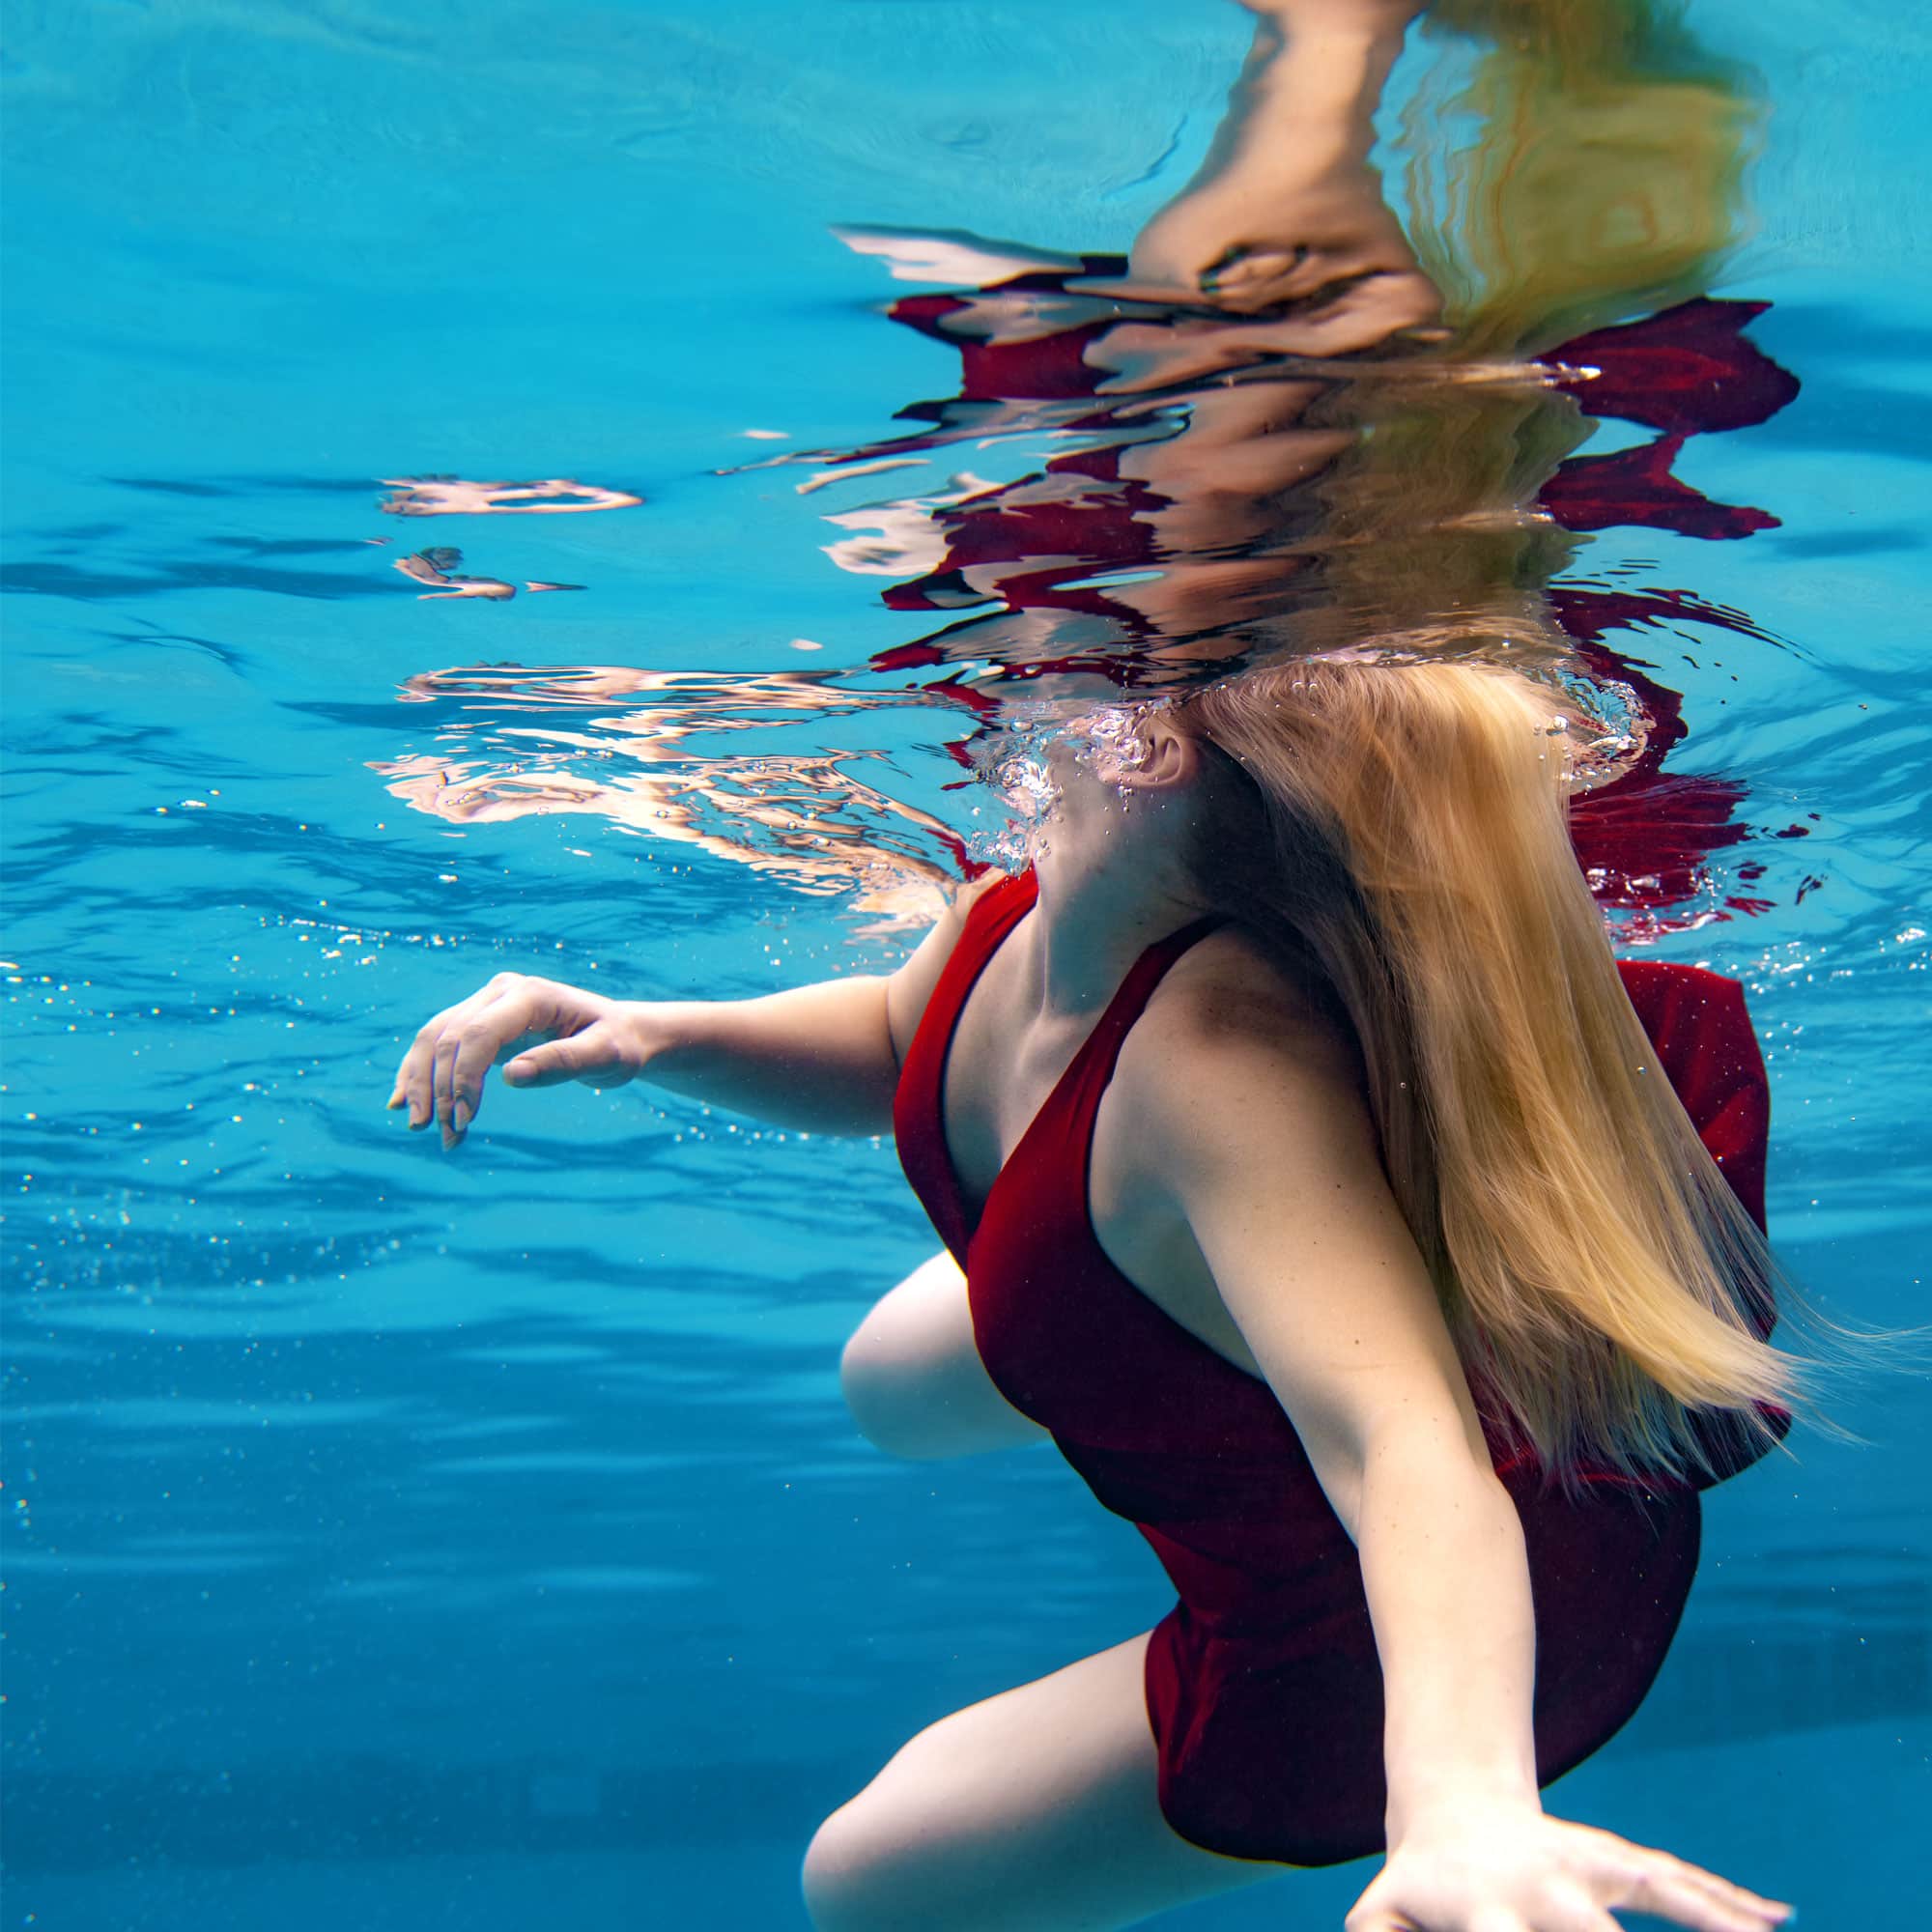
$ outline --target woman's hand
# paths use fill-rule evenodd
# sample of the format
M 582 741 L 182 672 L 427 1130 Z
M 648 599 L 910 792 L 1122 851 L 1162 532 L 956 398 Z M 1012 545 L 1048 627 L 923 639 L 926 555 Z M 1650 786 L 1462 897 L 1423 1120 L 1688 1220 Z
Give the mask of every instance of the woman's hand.
M 649 1058 L 636 1007 L 564 984 L 515 974 L 501 974 L 467 1000 L 438 1014 L 422 1028 L 400 1065 L 388 1109 L 407 1107 L 412 1131 L 440 1122 L 445 1150 L 460 1144 L 477 1110 L 487 1070 L 503 1060 L 506 1085 L 540 1087 L 577 1079 L 602 1088 L 622 1085 L 639 1073 Z
M 1534 1804 L 1512 1801 L 1474 1801 L 1420 1819 L 1392 1848 L 1384 1866 L 1345 1919 L 1346 1932 L 1621 1932 L 1610 1908 L 1639 1911 L 1707 1932 L 1766 1932 L 1790 1918 L 1793 1908 L 1761 1897 L 1696 1866 L 1597 1829 L 1549 1817 Z

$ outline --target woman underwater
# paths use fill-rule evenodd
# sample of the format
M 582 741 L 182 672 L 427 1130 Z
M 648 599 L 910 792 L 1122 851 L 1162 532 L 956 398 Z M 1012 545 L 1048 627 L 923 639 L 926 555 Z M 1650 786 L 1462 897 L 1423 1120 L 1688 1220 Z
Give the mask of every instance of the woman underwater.
M 860 1428 L 889 1451 L 934 1458 L 1052 1437 L 1103 1504 L 1142 1528 L 1180 1599 L 1155 1630 L 930 1725 L 818 1830 L 804 1862 L 806 1902 L 820 1932 L 1113 1928 L 1300 1866 L 1387 1853 L 1348 1932 L 1613 1932 L 1612 1909 L 1641 1910 L 1706 1932 L 1755 1932 L 1790 1910 L 1669 1855 L 1544 1812 L 1539 1790 L 1601 1747 L 1635 1711 L 1663 1660 L 1697 1567 L 1700 1490 L 1764 1454 L 1787 1427 L 1799 1365 L 1769 1345 L 1771 1264 L 1759 1230 L 1764 1076 L 1734 983 L 1686 968 L 1619 969 L 1564 829 L 1579 737 L 1556 685 L 1471 651 L 1342 642 L 1308 624 L 1293 662 L 1255 663 L 1251 632 L 1217 654 L 1240 667 L 1174 696 L 1093 711 L 1059 735 L 1048 757 L 1051 800 L 1022 869 L 976 878 L 897 970 L 737 1002 L 629 1002 L 506 974 L 421 1029 L 388 1103 L 459 1145 L 495 1065 L 510 1087 L 643 1080 L 815 1132 L 895 1133 L 907 1175 L 948 1246 L 873 1308 L 844 1351 L 843 1385 Z M 1129 273 L 1306 331 L 1306 353 L 1348 354 L 1427 322 L 1432 298 L 1393 224 L 1360 193 L 1367 116 L 1412 6 L 1296 0 L 1264 8 L 1242 107 L 1195 189 L 1157 220 Z M 1286 111 L 1304 134 L 1329 114 L 1349 137 L 1323 166 L 1315 242 L 1284 239 L 1266 132 Z M 1263 497 L 1349 446 L 1347 428 L 1283 429 L 1250 388 Z M 1358 541 L 1338 554 L 1345 626 L 1371 559 Z M 1494 625 L 1534 630 L 1512 565 Z M 1167 623 L 1200 661 L 1215 626 Z

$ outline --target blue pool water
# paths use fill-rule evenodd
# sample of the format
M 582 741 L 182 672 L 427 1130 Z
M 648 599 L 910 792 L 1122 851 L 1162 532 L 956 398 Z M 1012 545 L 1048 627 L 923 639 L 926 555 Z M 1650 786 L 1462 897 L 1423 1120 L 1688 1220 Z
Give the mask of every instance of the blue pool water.
M 852 222 L 1118 251 L 1200 161 L 1247 36 L 1236 8 L 1126 0 L 420 6 L 83 2 L 14 8 L 5 57 L 5 1193 L 6 1924 L 56 1928 L 802 1926 L 795 1869 L 810 1828 L 923 1722 L 1145 1629 L 1171 1601 L 1147 1550 L 1047 1452 L 895 1464 L 858 1438 L 838 1398 L 837 1350 L 868 1303 L 934 1246 L 888 1147 L 780 1133 L 650 1091 L 495 1094 L 458 1156 L 382 1111 L 401 1045 L 425 1016 L 506 968 L 654 996 L 737 996 L 896 961 L 914 930 L 873 880 L 732 860 L 728 803 L 649 788 L 660 753 L 743 791 L 739 759 L 797 760 L 791 803 L 837 758 L 831 847 L 855 830 L 927 879 L 982 799 L 949 754 L 962 713 L 876 659 L 930 628 L 828 559 L 889 485 L 747 464 L 880 440 L 908 400 L 950 392 L 952 358 L 876 311 L 904 287 L 826 231 Z M 1587 548 L 1588 576 L 1749 611 L 1752 632 L 1660 625 L 1626 639 L 1686 701 L 1676 771 L 1740 780 L 1749 837 L 1710 856 L 1690 919 L 1649 943 L 1745 980 L 1775 1081 L 1772 1232 L 1830 1312 L 1864 1323 L 1921 1320 L 1932 1180 L 1923 503 L 1932 435 L 1926 27 L 1895 7 L 1699 0 L 1698 30 L 1754 64 L 1773 106 L 1746 237 L 1715 293 L 1771 302 L 1751 335 L 1803 387 L 1764 424 L 1696 439 L 1678 476 L 1780 521 L 1742 543 L 1611 526 Z M 1799 1902 L 1813 1932 L 1910 1918 L 1932 1746 L 1926 1382 L 1864 1385 L 1840 1412 L 1869 1448 L 1811 1436 L 1707 1498 L 1705 1570 L 1663 1677 L 1636 1720 L 1550 1804 Z M 429 479 L 568 479 L 641 500 L 574 515 L 391 514 Z M 1295 1877 L 1172 1919 L 1215 1928 L 1338 1924 L 1369 1867 Z M 491 815 L 464 788 L 525 756 L 550 810 Z M 517 595 L 437 597 L 393 566 L 425 550 Z M 677 674 L 651 687 L 571 686 L 569 666 Z

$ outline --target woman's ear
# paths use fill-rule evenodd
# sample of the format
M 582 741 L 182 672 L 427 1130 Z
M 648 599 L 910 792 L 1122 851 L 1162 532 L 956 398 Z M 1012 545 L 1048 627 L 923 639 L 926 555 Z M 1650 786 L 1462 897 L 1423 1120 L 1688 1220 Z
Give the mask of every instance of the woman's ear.
M 1122 786 L 1151 791 L 1180 789 L 1193 783 L 1202 771 L 1205 762 L 1201 744 L 1156 716 L 1144 722 L 1139 729 L 1142 756 L 1122 768 L 1119 778 Z

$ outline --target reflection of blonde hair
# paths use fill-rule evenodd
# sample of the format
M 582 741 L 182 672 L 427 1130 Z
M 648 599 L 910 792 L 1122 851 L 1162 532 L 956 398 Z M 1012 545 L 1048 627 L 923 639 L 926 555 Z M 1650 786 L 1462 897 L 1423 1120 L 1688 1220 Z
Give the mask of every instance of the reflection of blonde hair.
M 1585 331 L 1702 294 L 1738 234 L 1743 209 L 1742 176 L 1759 116 L 1741 68 L 1713 56 L 1685 30 L 1679 0 L 1438 0 L 1427 18 L 1432 34 L 1472 34 L 1487 43 L 1465 67 L 1453 50 L 1409 104 L 1405 124 L 1410 241 L 1439 290 L 1463 355 L 1533 355 Z M 1439 130 L 1472 123 L 1481 130 L 1471 147 L 1450 151 Z M 1463 83 L 1445 101 L 1439 82 Z
M 1211 740 L 1246 772 L 1246 829 L 1220 817 L 1197 863 L 1205 889 L 1266 939 L 1315 962 L 1339 994 L 1359 1040 L 1388 1179 L 1433 1275 L 1478 1400 L 1561 1481 L 1586 1457 L 1632 1468 L 1708 1472 L 1690 1409 L 1719 1409 L 1745 1444 L 1768 1439 L 1752 1404 L 1792 1405 L 1800 1364 L 1759 1338 L 1747 1310 L 1773 1274 L 1768 1251 L 1657 1065 L 1565 834 L 1563 759 L 1546 698 L 1515 673 L 1476 665 L 1315 661 L 1245 673 L 1189 695 L 1171 713 L 1177 727 Z
M 1492 656 L 1507 646 L 1517 662 L 1565 662 L 1571 647 L 1549 619 L 1541 589 L 1571 558 L 1577 542 L 1536 508 L 1540 488 L 1588 435 L 1588 421 L 1548 372 L 1523 361 L 1590 329 L 1648 314 L 1708 289 L 1743 222 L 1743 175 L 1760 114 L 1740 71 L 1705 51 L 1684 29 L 1674 0 L 1437 0 L 1425 27 L 1438 53 L 1402 111 L 1406 232 L 1422 267 L 1443 295 L 1448 339 L 1352 383 L 1334 406 L 1356 439 L 1324 484 L 1324 608 L 1300 623 L 1296 638 L 1312 651 L 1373 636 L 1422 651 Z

